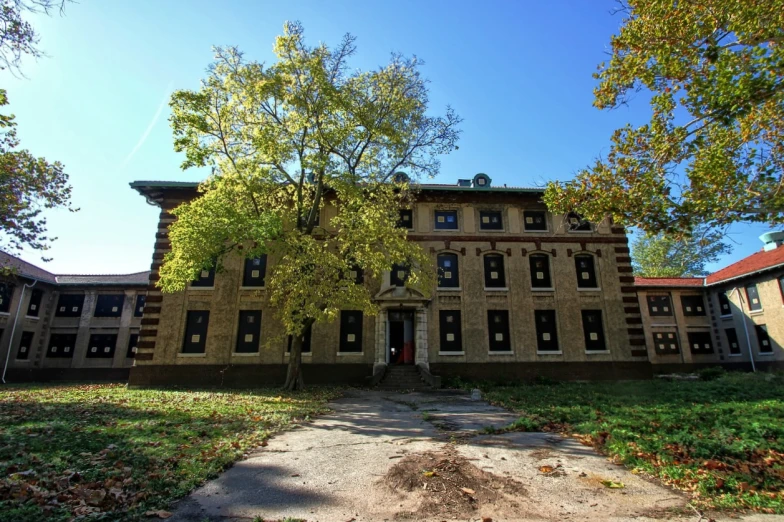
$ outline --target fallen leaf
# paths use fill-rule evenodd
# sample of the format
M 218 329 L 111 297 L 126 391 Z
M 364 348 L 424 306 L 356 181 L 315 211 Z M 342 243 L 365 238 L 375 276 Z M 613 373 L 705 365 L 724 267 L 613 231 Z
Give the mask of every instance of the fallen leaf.
M 610 480 L 603 480 L 601 483 L 606 487 L 612 489 L 620 489 L 625 488 L 625 486 L 622 482 L 618 482 Z
M 553 472 L 555 468 L 551 466 L 547 465 L 542 465 L 544 466 L 541 466 L 537 469 L 542 473 L 549 473 Z
M 174 515 L 173 514 L 173 513 L 163 510 L 152 510 L 145 512 L 145 516 L 152 517 L 157 517 L 163 519 L 167 519 Z
M 431 477 L 436 476 L 436 472 L 434 471 L 424 471 L 423 474 L 423 476 L 427 477 Z
M 493 522 L 493 519 L 490 517 L 482 517 L 482 522 Z
M 475 493 L 476 492 L 472 489 L 463 487 L 462 489 L 461 487 L 461 491 L 469 495 L 474 495 Z

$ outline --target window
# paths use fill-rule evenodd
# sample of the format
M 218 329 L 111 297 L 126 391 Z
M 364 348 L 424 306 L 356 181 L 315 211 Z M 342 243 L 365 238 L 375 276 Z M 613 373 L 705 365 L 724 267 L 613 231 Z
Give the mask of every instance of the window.
M 439 310 L 440 343 L 439 352 L 463 352 L 461 329 L 461 312 L 458 310 Z
M 133 333 L 129 335 L 129 340 L 127 348 L 126 358 L 135 358 L 138 343 L 139 335 L 138 333 Z
M 363 269 L 356 265 L 351 268 L 349 275 L 352 281 L 356 284 L 363 284 L 364 280 L 364 273 Z
M 267 254 L 260 256 L 261 257 L 245 259 L 242 286 L 247 287 L 261 287 L 265 286 L 266 269 L 267 261 Z
M 524 230 L 529 231 L 547 231 L 546 213 L 543 211 L 523 211 L 524 221 Z
M 458 256 L 455 254 L 448 253 L 446 254 L 440 254 L 437 256 L 438 274 L 438 287 L 443 288 L 459 288 Z
M 706 316 L 706 311 L 702 295 L 681 295 L 681 303 L 684 315 L 685 316 Z
M 595 261 L 593 256 L 589 255 L 575 255 L 575 262 L 577 274 L 577 288 L 597 288 L 598 285 L 595 268 Z
M 766 325 L 755 325 L 755 331 L 757 336 L 758 342 L 759 351 L 761 354 L 766 353 L 772 353 L 773 350 L 770 339 L 768 334 Z
M 554 310 L 535 310 L 535 323 L 537 339 L 537 351 L 542 352 L 555 352 L 559 351 L 556 321 L 556 315 Z
M 411 230 L 414 228 L 413 219 L 413 209 L 400 209 L 399 214 L 399 218 L 397 223 L 397 227 Z
M 200 288 L 214 287 L 215 271 L 216 269 L 212 268 L 208 270 L 202 269 L 197 279 L 191 282 L 190 286 Z
M 187 312 L 185 336 L 183 342 L 182 353 L 205 353 L 207 332 L 209 320 L 209 311 L 196 311 L 192 310 Z
M 740 355 L 741 351 L 736 331 L 733 327 L 725 329 L 725 334 L 727 338 L 729 351 L 729 355 Z
M 680 353 L 679 341 L 677 332 L 673 331 L 659 331 L 652 334 L 655 352 L 660 355 L 676 354 Z
M 731 316 L 732 314 L 729 298 L 726 293 L 722 291 L 717 293 L 720 306 L 720 316 Z
M 759 297 L 757 286 L 753 284 L 746 287 L 746 292 L 748 301 L 749 311 L 758 311 L 762 310 L 762 306 L 761 301 Z
M 605 337 L 603 332 L 602 317 L 601 310 L 582 310 L 582 318 L 585 341 L 586 351 L 606 351 Z
M 507 310 L 488 310 L 489 351 L 494 352 L 511 352 L 511 345 L 509 331 L 509 314 Z
M 687 335 L 690 349 L 693 354 L 709 354 L 713 353 L 713 349 L 711 335 L 710 331 L 704 331 L 700 332 L 689 332 Z
M 458 230 L 457 210 L 451 210 L 449 211 L 435 211 L 435 230 Z
M 77 336 L 77 334 L 52 333 L 50 337 L 49 343 L 46 356 L 49 358 L 72 358 L 75 347 Z
M 339 352 L 362 353 L 362 338 L 363 316 L 362 311 L 345 311 L 341 311 L 340 324 L 340 333 Z
M 503 230 L 502 211 L 480 211 L 480 230 Z
M 260 340 L 262 311 L 242 310 L 239 313 L 239 320 L 238 333 L 235 351 L 237 353 L 258 353 Z
M 302 352 L 303 354 L 311 352 L 311 340 L 312 326 L 306 329 L 303 335 L 303 339 Z M 292 336 L 288 336 L 287 353 L 290 353 L 292 344 Z
M 484 257 L 485 288 L 506 288 L 505 278 L 503 256 L 499 254 L 489 254 Z
M 94 316 L 97 317 L 120 317 L 122 313 L 122 309 L 125 297 L 123 293 L 118 295 L 98 295 Z
M 43 290 L 33 288 L 26 315 L 29 317 L 38 317 L 39 315 L 41 303 L 43 295 Z
M 390 285 L 397 287 L 404 287 L 410 273 L 410 270 L 408 266 L 397 264 L 393 264 L 392 269 L 390 275 Z
M 84 294 L 61 294 L 59 297 L 57 308 L 55 315 L 58 317 L 80 317 L 85 297 Z
M 0 313 L 9 313 L 11 301 L 13 293 L 13 285 L 8 283 L 4 283 L 0 282 Z
M 528 257 L 531 274 L 531 284 L 532 288 L 552 288 L 552 283 L 550 273 L 549 260 L 549 256 L 541 254 L 535 254 Z
M 783 302 L 784 300 L 784 276 L 783 276 L 778 279 L 779 283 L 780 290 L 782 297 Z
M 115 351 L 117 340 L 117 334 L 91 334 L 86 355 L 87 358 L 112 358 Z
M 583 219 L 579 214 L 572 212 L 567 215 L 566 221 L 569 232 L 588 232 L 592 231 L 591 223 Z
M 146 295 L 142 294 L 137 294 L 134 311 L 134 317 L 142 317 L 143 315 L 144 308 L 146 301 Z
M 650 316 L 673 316 L 671 301 L 669 295 L 649 295 L 647 299 L 648 309 Z
M 34 336 L 34 332 L 24 331 L 21 336 L 20 343 L 16 358 L 20 360 L 27 360 L 29 356 L 32 346 Z

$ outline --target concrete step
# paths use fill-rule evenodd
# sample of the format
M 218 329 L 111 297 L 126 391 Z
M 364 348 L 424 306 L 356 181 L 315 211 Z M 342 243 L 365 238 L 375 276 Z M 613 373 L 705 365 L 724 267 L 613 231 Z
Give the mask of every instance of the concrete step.
M 387 368 L 383 379 L 377 388 L 383 390 L 416 389 L 427 389 L 428 385 L 422 381 L 421 377 L 417 368 L 412 365 L 395 365 Z

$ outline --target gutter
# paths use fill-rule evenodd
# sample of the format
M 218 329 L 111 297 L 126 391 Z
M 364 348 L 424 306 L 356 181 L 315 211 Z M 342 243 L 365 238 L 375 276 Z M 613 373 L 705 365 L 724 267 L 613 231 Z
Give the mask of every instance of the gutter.
M 9 341 L 5 363 L 2 375 L 2 383 L 6 384 L 5 378 L 10 358 L 15 332 L 19 319 L 21 306 L 24 298 L 26 288 L 33 288 L 39 280 L 34 278 L 32 285 L 24 284 L 22 290 L 17 307 L 16 313 L 13 324 Z
M 738 288 L 733 289 L 733 292 L 737 291 L 740 305 L 741 313 L 743 320 L 743 324 L 750 360 L 752 367 L 752 371 L 756 374 L 756 368 L 749 334 L 747 324 L 747 320 L 748 318 L 743 308 L 743 302 L 744 304 L 743 296 L 740 290 L 740 287 L 736 287 Z

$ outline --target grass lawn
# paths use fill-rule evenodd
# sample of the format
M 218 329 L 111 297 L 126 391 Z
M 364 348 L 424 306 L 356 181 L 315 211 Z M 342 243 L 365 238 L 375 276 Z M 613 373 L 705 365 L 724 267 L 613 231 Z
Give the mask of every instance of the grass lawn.
M 0 387 L 0 521 L 69 520 L 76 516 L 104 520 L 134 520 L 143 517 L 146 511 L 165 509 L 169 501 L 179 498 L 207 479 L 215 476 L 250 450 L 262 444 L 272 433 L 326 410 L 326 401 L 338 395 L 334 390 L 314 389 L 294 394 L 284 394 L 277 390 L 258 390 L 241 392 L 129 390 L 123 385 L 37 385 Z
M 556 431 L 577 436 L 597 446 L 618 461 L 638 472 L 648 473 L 677 488 L 689 492 L 698 507 L 718 509 L 748 509 L 771 513 L 784 513 L 784 376 L 740 374 L 728 374 L 713 381 L 643 381 L 616 383 L 564 383 L 548 385 L 479 385 L 488 400 L 517 412 L 522 416 L 509 429 L 529 431 Z

